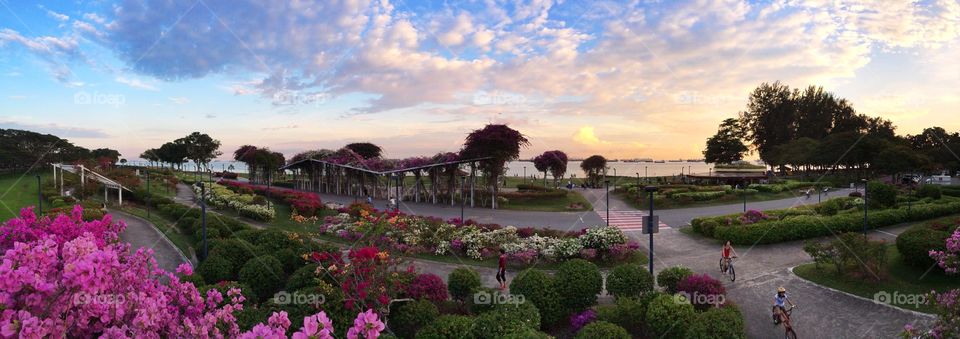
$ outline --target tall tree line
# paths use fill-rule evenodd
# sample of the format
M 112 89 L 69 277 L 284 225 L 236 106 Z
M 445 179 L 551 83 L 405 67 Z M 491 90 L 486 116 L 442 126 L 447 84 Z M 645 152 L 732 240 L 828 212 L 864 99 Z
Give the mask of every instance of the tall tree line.
M 13 129 L 0 129 L 0 169 L 20 169 L 45 165 L 53 163 L 74 163 L 85 160 L 92 160 L 98 163 L 113 165 L 120 159 L 120 153 L 116 150 L 105 148 L 100 148 L 92 150 L 75 145 L 69 141 L 50 134 L 44 134 L 30 131 Z
M 165 143 L 158 148 L 152 148 L 144 151 L 139 157 L 161 166 L 179 169 L 182 169 L 182 164 L 189 161 L 194 163 L 197 169 L 207 168 L 210 162 L 222 153 L 219 149 L 221 144 L 219 140 L 214 139 L 206 134 L 198 132 L 194 132 L 186 136 Z

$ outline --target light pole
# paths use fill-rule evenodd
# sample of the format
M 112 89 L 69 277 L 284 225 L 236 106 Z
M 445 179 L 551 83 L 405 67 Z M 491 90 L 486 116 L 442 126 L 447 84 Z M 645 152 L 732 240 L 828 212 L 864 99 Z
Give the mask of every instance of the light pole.
M 866 179 L 861 179 L 864 189 L 863 195 L 864 205 L 863 233 L 866 238 L 868 224 L 868 187 L 867 183 L 868 183 Z
M 464 211 L 465 205 L 464 192 L 466 176 L 462 176 L 461 179 L 461 190 L 460 194 L 461 202 L 461 217 L 460 219 L 461 225 L 465 225 L 464 218 Z
M 648 166 L 645 166 L 644 179 L 645 182 L 648 182 Z
M 205 193 L 205 186 L 203 182 L 200 182 L 199 184 L 201 188 L 201 195 L 200 200 L 202 220 L 202 260 L 206 260 L 208 252 L 207 251 L 207 239 L 206 216 Z
M 657 190 L 657 187 L 653 186 L 645 186 L 645 191 L 649 192 L 649 203 L 648 230 L 649 236 L 649 257 L 648 261 L 649 269 L 651 276 L 654 272 L 654 244 L 653 235 L 654 225 L 651 224 L 654 220 L 654 194 Z
M 744 184 L 741 189 L 741 191 L 743 198 L 743 212 L 746 213 L 747 211 L 747 202 L 746 185 Z
M 616 189 L 617 179 L 617 169 L 615 168 L 613 168 L 614 174 L 614 189 Z
M 38 187 L 38 209 L 37 214 L 38 212 L 38 217 L 43 214 L 42 213 L 42 201 L 43 199 L 42 194 L 41 181 L 41 177 L 38 173 L 38 175 L 36 175 Z
M 605 205 L 606 209 L 606 226 L 610 227 L 609 226 L 610 214 L 609 209 L 610 211 L 609 204 L 609 180 L 604 180 L 606 195 L 606 201 Z
M 525 185 L 527 177 L 526 174 L 526 166 L 523 166 L 523 174 L 524 178 L 523 182 Z
M 637 184 L 636 188 L 639 196 L 639 191 L 641 183 L 640 178 L 640 176 L 639 172 L 636 172 L 637 180 Z
M 145 169 L 147 186 L 146 207 L 148 220 L 150 217 L 150 210 L 151 194 L 150 175 L 149 170 Z

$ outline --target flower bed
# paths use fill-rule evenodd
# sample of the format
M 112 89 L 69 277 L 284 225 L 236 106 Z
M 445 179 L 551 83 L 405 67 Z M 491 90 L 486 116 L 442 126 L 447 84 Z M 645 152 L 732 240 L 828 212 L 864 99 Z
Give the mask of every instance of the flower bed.
M 352 240 L 368 239 L 383 243 L 397 250 L 409 253 L 431 253 L 436 255 L 459 254 L 478 260 L 495 257 L 499 248 L 505 250 L 510 261 L 527 264 L 539 259 L 553 261 L 575 258 L 594 260 L 618 261 L 631 257 L 640 246 L 635 243 L 628 243 L 624 233 L 615 227 L 594 227 L 571 233 L 563 233 L 553 230 L 518 229 L 512 226 L 502 227 L 495 225 L 478 225 L 470 222 L 464 223 L 454 220 L 449 222 L 434 218 L 406 215 L 394 212 L 379 212 L 363 205 L 351 205 L 335 217 L 326 217 L 320 228 L 321 233 Z
M 296 191 L 290 189 L 273 187 L 268 189 L 267 186 L 259 185 L 254 185 L 240 182 L 223 180 L 217 183 L 228 187 L 236 191 L 243 191 L 256 192 L 257 194 L 274 196 L 280 198 L 293 209 L 294 214 L 307 217 L 319 216 L 324 206 L 320 198 L 316 193 Z
M 229 208 L 237 211 L 240 215 L 261 221 L 271 221 L 275 216 L 275 212 L 273 208 L 267 206 L 266 201 L 263 197 L 252 194 L 244 194 L 235 192 L 225 186 L 217 184 L 208 184 L 205 191 L 206 195 L 206 201 L 211 205 L 218 208 Z M 193 188 L 198 197 L 203 191 L 199 185 L 194 185 Z

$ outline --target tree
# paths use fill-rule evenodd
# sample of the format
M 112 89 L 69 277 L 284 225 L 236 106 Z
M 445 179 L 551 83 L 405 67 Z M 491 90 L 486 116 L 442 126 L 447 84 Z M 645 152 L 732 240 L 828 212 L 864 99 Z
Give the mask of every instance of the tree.
M 162 145 L 158 150 L 157 155 L 160 161 L 171 165 L 171 169 L 176 164 L 178 168 L 188 157 L 187 146 L 181 138 L 172 142 L 168 142 Z
M 706 163 L 731 163 L 737 161 L 742 160 L 744 155 L 748 150 L 747 146 L 740 140 L 743 133 L 739 123 L 736 119 L 728 118 L 723 121 L 719 126 L 717 134 L 707 140 L 706 148 L 703 152 Z
M 201 167 L 206 167 L 211 160 L 212 160 L 223 153 L 218 150 L 221 144 L 219 140 L 214 139 L 208 135 L 198 132 L 194 132 L 182 139 L 187 146 L 187 157 L 195 163 L 199 172 Z
M 788 142 L 794 138 L 795 111 L 794 92 L 787 86 L 778 81 L 771 84 L 763 83 L 752 92 L 748 100 L 747 111 L 741 113 L 740 121 L 746 132 L 747 139 L 751 141 L 762 160 L 769 163 L 775 159 L 774 147 Z
M 91 156 L 95 159 L 99 159 L 104 158 L 112 164 L 118 162 L 121 154 L 116 150 L 111 149 L 107 148 L 99 148 L 91 151 Z
M 559 150 L 545 152 L 543 155 L 545 157 L 548 164 L 548 168 L 555 181 L 555 185 L 558 185 L 558 180 L 562 178 L 565 174 L 567 170 L 568 157 L 565 153 Z
M 345 146 L 347 148 L 355 152 L 365 159 L 379 158 L 382 154 L 382 148 L 372 143 L 366 142 L 361 142 L 359 143 L 352 143 Z
M 532 159 L 535 169 L 540 172 L 543 172 L 544 176 L 543 178 L 544 182 L 544 186 L 546 186 L 546 180 L 547 172 L 550 166 L 549 161 L 546 157 L 545 154 L 541 154 Z
M 519 156 L 521 148 L 529 145 L 528 139 L 521 133 L 502 124 L 488 124 L 484 128 L 475 130 L 468 135 L 460 153 L 461 159 L 480 158 L 489 157 L 490 159 L 484 160 L 479 163 L 479 168 L 487 175 L 493 196 L 496 197 L 498 182 L 504 171 L 506 162 L 516 160 Z M 494 197 L 492 205 L 496 209 L 496 199 Z
M 314 159 L 319 160 L 334 154 L 335 151 L 327 149 L 319 149 L 317 150 L 310 150 L 298 153 L 289 159 L 288 162 L 292 164 L 293 163 L 308 159 Z
M 581 163 L 581 168 L 585 173 L 588 180 L 593 186 L 598 186 L 600 178 L 603 174 L 605 172 L 607 160 L 603 156 L 599 155 L 594 155 L 584 159 Z
M 894 183 L 899 182 L 899 175 L 908 171 L 924 167 L 929 160 L 925 156 L 914 151 L 907 146 L 903 145 L 892 145 L 885 148 L 878 154 L 873 162 L 871 167 L 884 174 L 891 175 Z
M 146 160 L 151 163 L 159 162 L 161 160 L 160 159 L 157 155 L 159 151 L 154 148 L 153 148 L 145 150 L 143 153 L 141 153 L 139 157 Z

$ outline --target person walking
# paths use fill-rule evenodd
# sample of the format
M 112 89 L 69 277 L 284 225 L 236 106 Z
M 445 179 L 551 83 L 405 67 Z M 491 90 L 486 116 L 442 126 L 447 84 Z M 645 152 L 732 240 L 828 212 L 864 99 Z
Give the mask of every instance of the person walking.
M 496 275 L 496 279 L 500 285 L 498 289 L 502 290 L 506 289 L 506 280 L 505 276 L 506 264 L 506 259 L 507 257 L 504 249 L 500 249 L 500 253 L 498 261 L 498 270 Z

